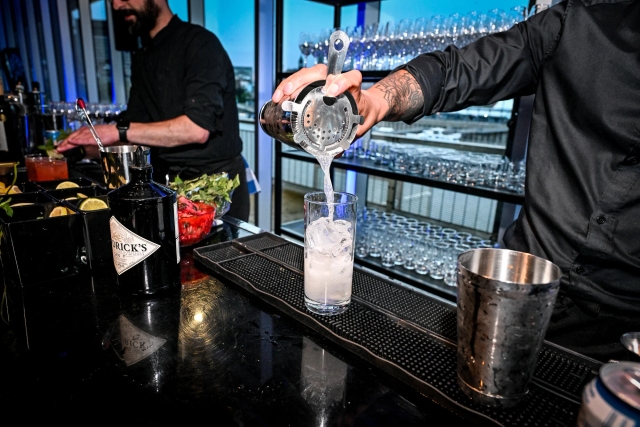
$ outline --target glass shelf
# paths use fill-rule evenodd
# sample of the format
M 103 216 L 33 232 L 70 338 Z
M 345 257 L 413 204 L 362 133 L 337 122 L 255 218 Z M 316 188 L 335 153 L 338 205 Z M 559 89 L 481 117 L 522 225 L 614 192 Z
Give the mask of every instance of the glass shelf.
M 376 165 L 371 161 L 366 159 L 354 158 L 349 159 L 339 158 L 332 162 L 332 167 L 368 174 L 375 176 L 423 185 L 491 199 L 521 205 L 524 203 L 524 196 L 518 193 L 481 187 L 474 187 L 433 179 L 418 175 L 404 174 L 395 172 L 384 166 Z M 316 159 L 307 153 L 301 150 L 287 150 L 282 150 L 281 157 L 308 162 L 317 163 Z
M 361 71 L 362 77 L 363 82 L 376 82 L 387 76 L 392 70 L 385 70 L 383 71 Z M 276 76 L 278 82 L 292 75 L 295 72 L 280 72 Z M 346 70 L 342 72 L 344 73 L 351 70 Z

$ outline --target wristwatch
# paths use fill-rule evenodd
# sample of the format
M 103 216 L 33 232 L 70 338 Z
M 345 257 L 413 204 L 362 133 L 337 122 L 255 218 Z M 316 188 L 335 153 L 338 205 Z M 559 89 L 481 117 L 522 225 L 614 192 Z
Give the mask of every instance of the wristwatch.
M 117 120 L 116 128 L 117 127 L 119 135 L 119 138 L 120 142 L 129 142 L 127 138 L 127 130 L 129 129 L 130 125 L 130 120 L 127 119 L 123 117 L 122 117 Z

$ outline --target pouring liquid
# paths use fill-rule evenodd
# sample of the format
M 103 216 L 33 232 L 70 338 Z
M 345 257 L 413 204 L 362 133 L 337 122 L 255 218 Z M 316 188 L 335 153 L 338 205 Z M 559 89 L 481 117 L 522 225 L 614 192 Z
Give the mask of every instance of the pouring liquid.
M 331 181 L 330 172 L 330 166 L 334 156 L 328 155 L 317 155 L 316 158 L 323 172 L 324 178 L 324 183 L 323 187 L 327 203 L 333 202 L 334 197 L 334 193 L 333 186 Z M 333 218 L 333 205 L 329 203 L 329 218 Z

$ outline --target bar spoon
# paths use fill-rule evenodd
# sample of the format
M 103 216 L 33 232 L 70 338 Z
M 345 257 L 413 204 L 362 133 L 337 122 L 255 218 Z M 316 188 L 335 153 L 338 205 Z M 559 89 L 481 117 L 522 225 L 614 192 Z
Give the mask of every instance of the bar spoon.
M 86 110 L 86 104 L 82 98 L 77 98 L 76 105 L 76 111 L 79 117 L 89 128 L 96 142 L 99 147 L 100 151 L 104 151 L 103 145 L 92 123 Z

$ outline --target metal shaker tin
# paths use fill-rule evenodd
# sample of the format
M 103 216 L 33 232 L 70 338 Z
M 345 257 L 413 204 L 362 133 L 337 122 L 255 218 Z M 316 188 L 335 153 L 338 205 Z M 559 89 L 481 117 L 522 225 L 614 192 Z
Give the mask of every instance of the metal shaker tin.
M 334 156 L 348 149 L 356 136 L 357 126 L 364 123 L 364 118 L 358 114 L 357 105 L 352 95 L 348 92 L 332 97 L 324 96 L 323 88 L 326 83 L 322 80 L 310 84 L 302 90 L 294 101 L 286 100 L 279 104 L 269 101 L 260 109 L 259 122 L 263 131 L 270 136 L 294 148 L 301 148 L 314 156 L 323 155 L 329 155 Z M 328 74 L 334 76 L 341 73 L 348 48 L 350 39 L 347 34 L 342 31 L 336 31 L 330 37 L 328 57 Z
M 584 389 L 582 397 L 582 405 L 578 416 L 577 427 L 636 427 L 640 426 L 640 363 L 628 362 L 609 363 L 602 366 L 597 377 L 592 380 Z

